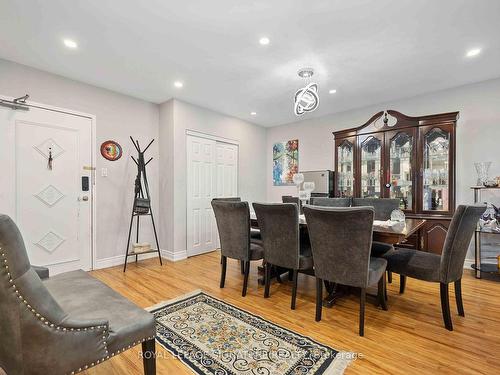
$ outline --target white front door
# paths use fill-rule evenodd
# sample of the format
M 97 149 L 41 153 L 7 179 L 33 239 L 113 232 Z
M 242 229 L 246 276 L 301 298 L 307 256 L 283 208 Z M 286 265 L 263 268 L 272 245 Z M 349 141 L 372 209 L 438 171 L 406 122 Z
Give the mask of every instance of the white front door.
M 13 110 L 0 107 L 0 154 L 3 168 L 0 189 L 0 212 L 11 216 L 21 230 L 31 264 L 49 267 L 52 274 L 78 269 L 90 270 L 92 266 L 91 234 L 92 184 L 89 168 L 84 168 L 92 165 L 91 154 L 91 144 L 92 122 L 90 118 L 34 107 L 27 111 Z M 88 179 L 88 192 L 83 185 L 84 177 Z M 50 168 L 49 158 L 53 159 Z
M 218 246 L 218 233 L 214 215 L 211 205 L 211 200 L 216 197 L 237 197 L 238 153 L 238 146 L 200 137 L 188 135 L 187 140 L 187 250 L 188 257 L 215 250 Z

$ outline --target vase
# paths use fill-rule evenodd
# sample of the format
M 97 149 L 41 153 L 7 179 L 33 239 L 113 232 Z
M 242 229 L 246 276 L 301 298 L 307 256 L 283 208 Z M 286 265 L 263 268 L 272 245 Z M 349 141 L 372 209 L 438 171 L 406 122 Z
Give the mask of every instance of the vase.
M 483 186 L 486 181 L 487 183 L 488 179 L 489 169 L 492 163 L 493 162 L 476 162 L 478 163 L 474 163 L 476 171 L 478 176 L 477 181 L 477 186 Z

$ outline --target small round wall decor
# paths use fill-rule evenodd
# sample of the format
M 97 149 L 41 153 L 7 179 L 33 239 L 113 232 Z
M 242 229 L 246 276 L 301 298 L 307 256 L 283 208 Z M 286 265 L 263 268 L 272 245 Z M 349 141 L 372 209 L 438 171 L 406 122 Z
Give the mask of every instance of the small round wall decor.
M 110 161 L 115 161 L 119 159 L 122 155 L 122 148 L 117 142 L 110 140 L 103 142 L 100 148 L 101 155 L 106 159 Z

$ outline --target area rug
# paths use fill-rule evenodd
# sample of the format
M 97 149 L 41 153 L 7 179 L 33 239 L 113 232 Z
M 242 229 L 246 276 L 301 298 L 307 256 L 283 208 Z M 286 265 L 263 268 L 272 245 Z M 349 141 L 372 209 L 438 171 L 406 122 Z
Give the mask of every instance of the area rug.
M 318 374 L 331 375 L 342 374 L 354 357 L 354 353 L 342 352 L 321 344 L 309 338 L 286 329 L 211 296 L 199 290 L 170 301 L 161 303 L 148 309 L 155 315 L 157 334 L 156 339 L 163 347 L 183 362 L 196 374 L 233 375 L 277 375 L 281 374 L 292 375 L 309 375 Z

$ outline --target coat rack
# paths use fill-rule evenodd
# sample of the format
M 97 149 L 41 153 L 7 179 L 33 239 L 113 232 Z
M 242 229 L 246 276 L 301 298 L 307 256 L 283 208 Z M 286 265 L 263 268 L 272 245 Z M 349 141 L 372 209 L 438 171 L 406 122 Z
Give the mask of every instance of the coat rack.
M 134 199 L 126 249 L 125 259 L 123 272 L 126 272 L 127 261 L 130 256 L 136 256 L 136 263 L 138 259 L 138 255 L 157 252 L 160 261 L 160 265 L 162 265 L 162 261 L 158 239 L 152 211 L 151 208 L 151 202 L 146 172 L 146 166 L 151 162 L 153 158 L 151 158 L 145 163 L 144 154 L 154 141 L 154 139 L 149 143 L 145 149 L 141 151 L 138 140 L 134 141 L 132 137 L 130 137 L 131 140 L 138 153 L 137 159 L 132 156 L 131 157 L 137 166 L 138 172 L 135 180 Z M 135 252 L 129 253 L 130 242 L 134 218 L 136 218 L 136 242 L 139 242 L 140 220 L 140 216 L 150 216 L 153 228 L 157 248 L 137 253 Z

